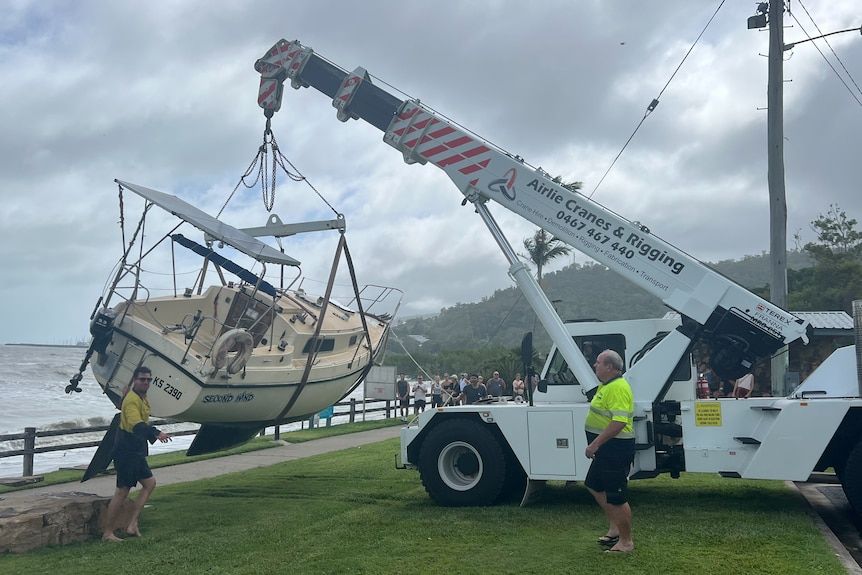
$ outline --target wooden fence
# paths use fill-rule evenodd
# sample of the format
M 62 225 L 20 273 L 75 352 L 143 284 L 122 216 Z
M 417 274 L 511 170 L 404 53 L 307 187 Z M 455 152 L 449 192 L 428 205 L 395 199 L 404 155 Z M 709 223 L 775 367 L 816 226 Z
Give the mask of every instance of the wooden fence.
M 33 477 L 35 455 L 44 453 L 94 447 L 101 443 L 101 439 L 97 441 L 75 442 L 71 440 L 60 444 L 37 446 L 37 440 L 41 438 L 73 436 L 86 433 L 106 432 L 109 425 L 77 428 L 37 431 L 36 427 L 26 427 L 23 433 L 0 435 L 0 445 L 10 442 L 23 440 L 23 449 L 0 451 L 0 458 L 16 457 L 23 456 L 23 477 Z M 354 423 L 359 415 L 363 421 L 366 415 L 383 413 L 385 418 L 389 418 L 394 409 L 394 400 L 374 400 L 362 402 L 352 398 L 348 401 L 338 403 L 333 406 L 332 415 L 326 418 L 326 426 L 331 425 L 337 417 L 336 423 Z M 171 432 L 171 436 L 195 435 L 198 429 Z M 171 420 L 154 420 L 152 425 L 163 425 L 181 423 Z M 275 439 L 280 438 L 280 425 L 273 426 Z M 307 420 L 309 427 L 315 427 L 317 415 Z M 302 421 L 300 426 L 305 427 L 306 421 Z M 266 434 L 267 427 L 260 434 Z

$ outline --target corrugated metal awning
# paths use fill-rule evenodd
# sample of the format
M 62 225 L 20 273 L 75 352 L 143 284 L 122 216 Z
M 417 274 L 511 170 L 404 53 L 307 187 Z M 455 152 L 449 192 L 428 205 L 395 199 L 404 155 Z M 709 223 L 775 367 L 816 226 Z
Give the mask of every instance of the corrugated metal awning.
M 793 311 L 792 314 L 810 323 L 812 327 L 818 335 L 828 335 L 822 332 L 831 332 L 836 335 L 852 334 L 854 327 L 854 322 L 852 317 L 844 311 L 827 311 L 819 312 L 809 311 L 801 312 Z

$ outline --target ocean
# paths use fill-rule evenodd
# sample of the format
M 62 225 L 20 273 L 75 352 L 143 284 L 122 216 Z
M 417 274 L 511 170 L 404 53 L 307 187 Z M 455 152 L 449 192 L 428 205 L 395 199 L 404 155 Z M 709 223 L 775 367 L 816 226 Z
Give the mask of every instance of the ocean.
M 108 425 L 117 411 L 112 404 L 102 393 L 89 368 L 84 372 L 79 393 L 65 394 L 65 387 L 77 372 L 86 352 L 85 348 L 0 345 L 0 435 L 23 433 L 26 427 L 48 430 Z M 88 464 L 97 448 L 93 447 L 35 454 L 34 473 L 39 474 Z M 36 439 L 36 447 L 101 440 L 105 432 Z M 0 457 L 0 477 L 17 477 L 23 473 L 23 456 Z M 194 435 L 174 437 L 168 444 L 157 443 L 150 448 L 151 454 L 188 449 Z M 0 442 L 0 454 L 23 448 L 23 440 Z M 161 427 L 168 433 L 179 430 L 195 429 L 197 425 L 185 423 Z M 282 432 L 301 428 L 300 422 L 281 426 Z M 363 394 L 361 385 L 351 396 L 361 400 Z M 382 414 L 369 414 L 369 419 L 380 418 Z M 339 423 L 342 418 L 336 417 L 332 423 Z
M 76 374 L 86 352 L 85 348 L 0 345 L 0 435 L 22 433 L 26 427 L 34 427 L 38 430 L 49 430 L 108 425 L 117 411 L 109 400 L 104 396 L 89 369 L 85 371 L 80 385 L 81 393 L 65 394 L 65 388 L 70 378 Z M 97 448 L 93 447 L 35 454 L 34 473 L 39 474 L 58 470 L 62 467 L 72 467 L 88 464 Z M 100 440 L 105 432 L 98 432 L 61 437 L 37 438 L 36 447 Z M 19 477 L 23 471 L 23 456 L 0 458 L 0 477 Z M 194 436 L 181 436 L 166 444 L 157 444 L 151 448 L 151 454 L 188 448 Z M 0 453 L 23 448 L 22 440 L 0 442 Z

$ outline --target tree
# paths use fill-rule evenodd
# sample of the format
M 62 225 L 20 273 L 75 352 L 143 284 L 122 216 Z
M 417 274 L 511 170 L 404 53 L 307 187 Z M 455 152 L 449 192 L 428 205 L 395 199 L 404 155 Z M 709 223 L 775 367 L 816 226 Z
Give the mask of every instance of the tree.
M 553 182 L 570 191 L 576 192 L 582 189 L 583 183 L 579 181 L 563 182 L 561 176 L 557 176 L 552 179 Z
M 803 247 L 820 263 L 848 258 L 857 259 L 862 251 L 862 233 L 854 229 L 857 223 L 857 219 L 848 219 L 846 214 L 837 204 L 831 204 L 826 214 L 819 214 L 817 219 L 811 222 L 810 226 L 820 243 L 808 243 Z
M 552 236 L 542 228 L 539 228 L 532 237 L 524 239 L 523 243 L 524 247 L 527 252 L 526 256 L 537 266 L 537 279 L 541 285 L 543 268 L 551 261 L 557 257 L 569 254 L 571 252 L 571 248 L 558 239 Z
M 558 239 L 554 237 L 542 228 L 539 228 L 531 238 L 527 238 L 522 241 L 526 252 L 525 256 L 537 266 L 537 280 L 542 284 L 542 276 L 543 268 L 551 261 L 557 257 L 567 255 L 571 252 L 571 248 Z M 556 176 L 552 181 L 565 188 L 571 191 L 579 191 L 582 187 L 582 182 L 578 181 L 568 182 L 563 182 L 560 176 Z
M 820 214 L 810 225 L 817 236 L 818 242 L 808 242 L 804 248 L 813 258 L 816 263 L 813 267 L 788 275 L 790 289 L 788 302 L 793 309 L 822 311 L 831 310 L 842 310 L 852 314 L 852 301 L 862 296 L 862 263 L 859 258 L 862 253 L 862 234 L 855 229 L 857 219 L 848 219 L 846 213 L 833 203 L 826 214 Z

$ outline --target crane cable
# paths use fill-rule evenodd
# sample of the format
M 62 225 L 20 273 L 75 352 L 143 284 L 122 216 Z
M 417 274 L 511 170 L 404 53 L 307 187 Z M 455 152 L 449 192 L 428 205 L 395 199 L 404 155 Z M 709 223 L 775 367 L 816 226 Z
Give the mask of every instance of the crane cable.
M 656 108 L 662 95 L 676 75 L 703 35 L 714 19 L 725 2 L 725 0 L 721 0 L 717 8 L 704 27 L 681 61 L 657 96 L 649 104 L 643 116 L 632 133 L 588 197 L 591 199 L 634 137 L 639 130 L 646 119 Z

